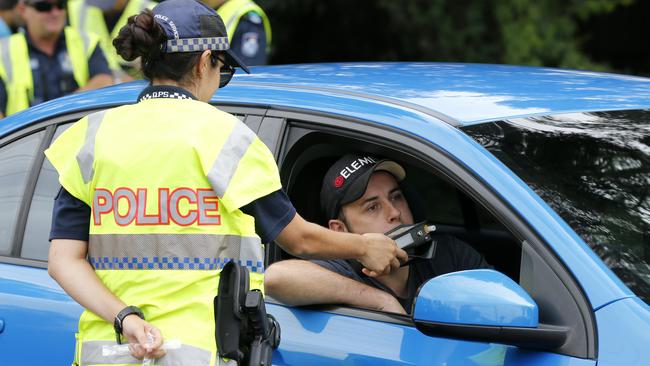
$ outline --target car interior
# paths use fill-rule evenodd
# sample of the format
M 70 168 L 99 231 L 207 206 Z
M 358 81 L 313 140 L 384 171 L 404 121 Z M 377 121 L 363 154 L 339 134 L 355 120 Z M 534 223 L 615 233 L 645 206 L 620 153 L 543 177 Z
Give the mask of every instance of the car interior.
M 471 245 L 484 256 L 489 263 L 515 281 L 519 282 L 519 269 L 521 254 L 521 247 L 515 238 L 483 208 L 449 182 L 436 174 L 430 167 L 416 161 L 399 151 L 364 141 L 319 132 L 315 132 L 304 137 L 292 146 L 285 158 L 281 170 L 283 184 L 290 198 L 300 215 L 307 220 L 326 226 L 327 222 L 320 209 L 319 199 L 322 180 L 327 170 L 339 157 L 348 152 L 361 152 L 394 160 L 404 167 L 407 174 L 405 179 L 400 185 L 408 201 L 416 222 L 425 221 L 436 226 L 436 234 L 450 234 Z M 268 263 L 293 257 L 275 245 L 270 245 Z

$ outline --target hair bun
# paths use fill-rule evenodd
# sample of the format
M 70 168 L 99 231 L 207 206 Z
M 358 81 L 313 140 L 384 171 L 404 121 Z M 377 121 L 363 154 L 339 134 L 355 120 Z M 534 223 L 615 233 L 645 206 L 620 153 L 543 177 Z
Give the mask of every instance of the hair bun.
M 143 57 L 143 63 L 150 59 L 158 57 L 161 51 L 160 47 L 165 38 L 163 29 L 154 21 L 152 10 L 146 9 L 139 14 L 129 17 L 126 25 L 121 28 L 117 37 L 113 40 L 113 44 L 116 49 L 118 54 L 126 61 L 131 61 L 139 57 Z

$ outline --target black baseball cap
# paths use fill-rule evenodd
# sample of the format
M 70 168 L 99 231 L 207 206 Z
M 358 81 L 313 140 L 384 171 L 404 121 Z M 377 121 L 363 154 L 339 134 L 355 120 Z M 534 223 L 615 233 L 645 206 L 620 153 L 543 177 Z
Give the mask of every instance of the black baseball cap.
M 214 9 L 197 0 L 165 0 L 153 8 L 154 19 L 163 29 L 167 37 L 167 42 L 161 46 L 164 53 L 189 52 L 195 52 L 208 50 L 219 51 L 224 51 L 229 66 L 242 68 L 246 73 L 250 73 L 248 67 L 234 54 L 230 48 L 227 32 L 223 21 Z
M 369 180 L 372 174 L 377 171 L 386 171 L 393 175 L 398 182 L 403 180 L 406 175 L 404 168 L 394 161 L 385 159 L 379 159 L 371 155 L 357 154 L 347 154 L 342 157 L 333 164 L 325 175 L 322 185 L 320 195 L 321 208 L 326 216 L 327 220 L 336 218 L 342 206 L 358 199 L 365 193 Z

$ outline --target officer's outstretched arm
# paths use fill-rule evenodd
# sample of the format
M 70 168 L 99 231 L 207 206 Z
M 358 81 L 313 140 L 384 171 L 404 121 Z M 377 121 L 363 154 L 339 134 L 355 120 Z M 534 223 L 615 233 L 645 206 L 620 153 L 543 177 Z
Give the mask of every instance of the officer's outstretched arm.
M 369 233 L 361 235 L 343 232 L 338 232 L 330 230 L 305 220 L 297 213 L 292 221 L 281 231 L 276 240 L 283 249 L 296 256 L 309 259 L 356 259 L 364 265 L 364 273 L 370 276 L 377 276 L 387 274 L 399 268 L 400 261 L 407 261 L 407 255 L 403 250 L 398 248 L 393 240 L 382 234 Z

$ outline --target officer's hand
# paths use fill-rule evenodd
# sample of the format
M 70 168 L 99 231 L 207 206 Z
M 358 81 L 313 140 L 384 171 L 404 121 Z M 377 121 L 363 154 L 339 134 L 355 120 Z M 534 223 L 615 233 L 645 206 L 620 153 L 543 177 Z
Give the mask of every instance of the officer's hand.
M 400 268 L 400 262 L 405 262 L 408 258 L 406 252 L 399 248 L 392 239 L 382 234 L 372 233 L 363 234 L 366 245 L 366 254 L 358 259 L 364 266 L 363 273 L 371 277 L 375 277 L 388 274 Z
M 130 344 L 129 348 L 132 356 L 140 360 L 142 360 L 145 356 L 156 359 L 164 356 L 166 352 L 162 347 L 163 341 L 163 337 L 160 330 L 134 314 L 132 314 L 125 317 L 122 324 L 123 328 L 123 334 Z M 153 341 L 147 336 L 152 335 Z

